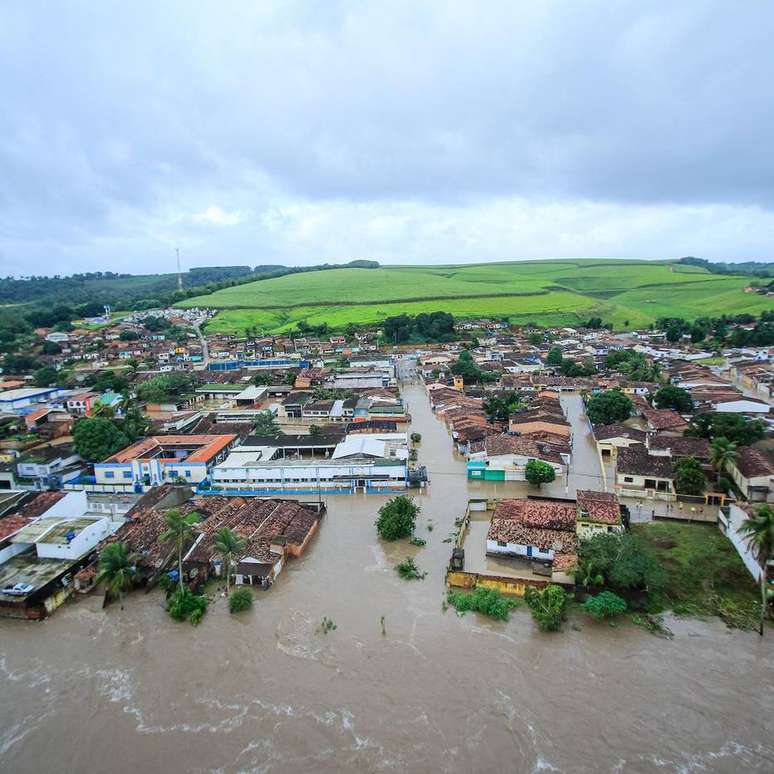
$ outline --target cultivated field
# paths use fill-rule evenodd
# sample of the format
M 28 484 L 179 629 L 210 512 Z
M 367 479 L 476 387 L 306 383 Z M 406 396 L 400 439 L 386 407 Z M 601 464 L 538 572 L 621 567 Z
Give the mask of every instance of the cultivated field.
M 334 329 L 350 323 L 375 323 L 391 315 L 443 310 L 460 317 L 506 317 L 513 323 L 535 322 L 542 325 L 575 324 L 596 315 L 620 328 L 645 325 L 662 316 L 692 317 L 758 311 L 774 308 L 771 299 L 744 291 L 751 279 L 711 274 L 700 268 L 660 262 L 587 259 L 519 262 L 430 267 L 390 267 L 375 269 L 342 269 L 296 274 L 237 286 L 183 301 L 184 306 L 206 306 L 223 310 L 208 326 L 211 331 L 241 332 L 250 325 L 267 332 L 281 332 L 293 328 L 300 320 L 312 324 L 328 323 Z

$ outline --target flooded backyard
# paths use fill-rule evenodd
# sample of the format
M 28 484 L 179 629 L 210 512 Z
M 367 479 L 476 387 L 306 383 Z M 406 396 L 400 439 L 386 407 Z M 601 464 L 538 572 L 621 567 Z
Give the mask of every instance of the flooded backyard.
M 467 483 L 464 459 L 455 456 L 445 426 L 434 418 L 420 385 L 404 389 L 413 418 L 412 430 L 422 433 L 420 460 L 429 469 L 430 487 L 418 500 L 422 507 L 416 534 L 428 540 L 424 548 L 379 542 L 373 524 L 384 496 L 327 497 L 328 513 L 304 557 L 290 562 L 270 592 L 259 592 L 252 611 L 233 617 L 219 596 L 198 628 L 169 621 L 160 592 L 132 594 L 121 611 L 115 604 L 103 612 L 100 596 L 83 597 L 40 624 L 0 619 L 0 771 L 203 772 L 360 772 L 383 771 L 440 772 L 662 772 L 667 771 L 772 772 L 774 763 L 774 639 L 726 629 L 720 621 L 672 620 L 673 640 L 663 640 L 627 623 L 615 628 L 576 618 L 560 634 L 540 634 L 522 606 L 506 624 L 443 610 L 444 572 L 452 546 L 445 542 L 470 497 L 524 495 L 524 485 Z M 573 419 L 576 446 L 571 477 L 545 493 L 572 498 L 575 488 L 599 488 L 601 470 L 579 419 Z M 401 581 L 392 567 L 409 554 L 428 575 L 419 582 Z M 324 615 L 336 622 L 336 629 L 324 635 L 319 628 Z

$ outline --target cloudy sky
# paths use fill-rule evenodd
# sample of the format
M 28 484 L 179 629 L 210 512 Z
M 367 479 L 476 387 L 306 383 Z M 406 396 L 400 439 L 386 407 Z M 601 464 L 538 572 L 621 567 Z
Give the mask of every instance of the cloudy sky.
M 0 0 L 0 274 L 65 273 L 82 270 L 161 271 L 174 269 L 174 247 L 179 245 L 185 265 L 334 262 L 358 258 L 415 263 L 569 256 L 672 257 L 689 254 L 724 260 L 774 259 L 774 2 L 709 0 L 541 2 L 428 0 L 204 2 L 200 0 L 51 2 Z

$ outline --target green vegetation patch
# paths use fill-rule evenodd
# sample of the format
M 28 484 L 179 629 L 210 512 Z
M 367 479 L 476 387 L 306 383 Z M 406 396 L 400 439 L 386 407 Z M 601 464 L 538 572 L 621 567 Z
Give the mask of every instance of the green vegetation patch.
M 713 525 L 654 522 L 632 527 L 633 532 L 644 541 L 666 572 L 666 581 L 662 593 L 651 599 L 651 610 L 671 609 L 678 614 L 705 616 L 719 615 L 727 624 L 741 628 L 756 628 L 760 611 L 759 590 L 730 541 Z

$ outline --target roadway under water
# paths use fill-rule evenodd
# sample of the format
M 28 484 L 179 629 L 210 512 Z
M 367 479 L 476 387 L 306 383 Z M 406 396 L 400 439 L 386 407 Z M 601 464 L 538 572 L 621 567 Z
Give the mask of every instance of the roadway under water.
M 506 624 L 442 609 L 444 569 L 451 549 L 446 539 L 469 496 L 487 491 L 465 481 L 463 461 L 453 456 L 445 427 L 433 417 L 420 386 L 405 389 L 431 479 L 416 533 L 429 540 L 425 548 L 379 542 L 373 523 L 384 496 L 328 497 L 328 514 L 304 558 L 291 562 L 271 591 L 258 593 L 253 610 L 233 617 L 219 596 L 198 628 L 169 621 L 160 592 L 131 594 L 123 611 L 114 605 L 103 612 L 98 595 L 79 599 L 40 624 L 0 620 L 0 771 L 151 772 L 206 771 L 323 772 L 399 770 L 417 772 L 563 771 L 567 772 L 774 771 L 774 639 L 726 629 L 720 621 L 670 620 L 675 637 L 665 641 L 628 624 L 613 628 L 577 618 L 557 634 L 540 634 L 523 607 Z M 423 581 L 403 582 L 392 567 L 408 554 L 429 574 Z M 324 615 L 338 626 L 326 636 L 318 630 Z

